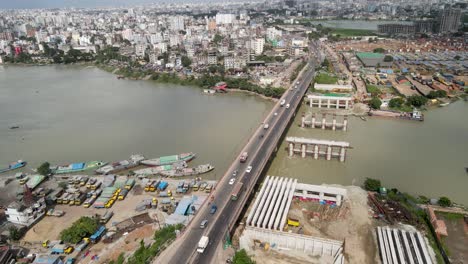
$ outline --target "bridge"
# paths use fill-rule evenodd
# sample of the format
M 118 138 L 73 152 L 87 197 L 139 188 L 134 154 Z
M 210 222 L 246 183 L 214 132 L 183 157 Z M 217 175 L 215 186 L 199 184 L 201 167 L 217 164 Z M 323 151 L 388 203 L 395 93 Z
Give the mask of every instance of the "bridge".
M 214 263 L 217 248 L 234 230 L 236 222 L 248 201 L 250 195 L 273 152 L 277 150 L 282 136 L 294 116 L 315 74 L 315 62 L 309 61 L 300 74 L 297 80 L 284 94 L 263 122 L 258 128 L 240 153 L 249 152 L 249 157 L 245 163 L 239 163 L 240 156 L 236 158 L 226 173 L 220 180 L 212 194 L 213 200 L 202 205 L 182 235 L 152 263 Z M 208 245 L 203 254 L 198 253 L 196 249 L 201 236 L 208 236 L 210 240 Z M 231 194 L 237 182 L 243 182 L 243 190 L 236 201 L 231 201 Z M 200 229 L 200 221 L 209 220 L 206 229 Z M 216 204 L 218 208 L 216 213 L 210 214 L 211 204 Z M 235 177 L 235 183 L 231 185 L 228 180 Z M 246 171 L 248 166 L 252 166 L 250 172 Z M 233 176 L 234 171 L 238 171 L 237 176 Z M 281 106 L 282 100 L 286 102 Z

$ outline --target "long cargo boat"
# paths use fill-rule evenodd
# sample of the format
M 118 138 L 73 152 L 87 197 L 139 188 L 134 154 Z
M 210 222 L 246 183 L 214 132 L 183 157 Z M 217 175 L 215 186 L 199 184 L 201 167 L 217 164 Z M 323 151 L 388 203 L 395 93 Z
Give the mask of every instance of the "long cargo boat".
M 213 165 L 207 164 L 203 164 L 205 165 L 200 165 L 196 167 L 192 168 L 187 168 L 172 170 L 164 171 L 160 172 L 160 175 L 168 177 L 177 177 L 190 176 L 202 174 L 206 173 L 214 169 Z
M 56 174 L 72 173 L 77 172 L 93 169 L 96 169 L 100 167 L 105 165 L 106 163 L 102 161 L 89 161 L 91 162 L 74 163 L 64 166 L 57 166 L 56 168 L 52 168 L 53 173 Z
M 139 165 L 141 161 L 145 159 L 144 156 L 140 155 L 132 155 L 129 160 L 125 160 L 112 163 L 99 168 L 95 171 L 97 173 L 107 175 L 105 174 L 115 173 L 124 170 L 133 168 Z
M 0 168 L 0 173 L 2 173 L 18 169 L 23 167 L 26 166 L 27 162 L 26 161 L 18 160 L 19 161 L 9 164 L 7 168 L 1 169 Z
M 136 170 L 134 171 L 136 175 L 141 175 L 145 176 L 150 175 L 156 175 L 164 171 L 174 170 L 177 169 L 182 169 L 187 167 L 187 163 L 184 161 L 180 162 L 179 162 L 168 165 L 164 165 L 160 166 L 152 167 Z
M 156 166 L 167 165 L 182 161 L 188 162 L 194 158 L 195 158 L 196 154 L 191 152 L 187 153 L 184 153 L 176 155 L 166 156 L 158 158 L 145 160 L 141 161 L 141 164 L 149 166 Z

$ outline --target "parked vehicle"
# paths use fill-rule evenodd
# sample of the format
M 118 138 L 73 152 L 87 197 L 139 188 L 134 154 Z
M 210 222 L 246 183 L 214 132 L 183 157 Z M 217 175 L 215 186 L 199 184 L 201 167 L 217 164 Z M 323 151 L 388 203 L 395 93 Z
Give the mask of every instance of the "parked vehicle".
M 98 242 L 99 240 L 105 232 L 106 230 L 105 226 L 100 226 L 96 232 L 90 237 L 91 242 L 94 243 Z
M 81 242 L 77 244 L 76 249 L 77 252 L 80 252 L 84 250 L 90 242 L 90 239 L 85 237 L 86 238 L 83 238 Z
M 113 211 L 106 211 L 106 213 L 105 214 L 101 216 L 100 221 L 101 224 L 104 224 L 108 222 L 113 215 L 114 214 Z
M 252 166 L 248 166 L 246 170 L 247 173 L 250 173 L 252 169 Z

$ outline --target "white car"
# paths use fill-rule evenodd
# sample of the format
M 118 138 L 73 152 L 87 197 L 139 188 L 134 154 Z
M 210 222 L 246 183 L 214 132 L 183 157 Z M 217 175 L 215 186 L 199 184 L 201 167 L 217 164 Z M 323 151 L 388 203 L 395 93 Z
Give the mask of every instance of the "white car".
M 274 116 L 277 116 L 279 114 L 276 112 L 275 111 Z
M 286 108 L 287 110 L 290 106 L 290 104 L 286 104 Z
M 250 173 L 252 169 L 252 166 L 248 166 L 246 170 L 247 173 Z
M 231 185 L 235 182 L 235 178 L 231 178 L 229 182 L 229 185 Z

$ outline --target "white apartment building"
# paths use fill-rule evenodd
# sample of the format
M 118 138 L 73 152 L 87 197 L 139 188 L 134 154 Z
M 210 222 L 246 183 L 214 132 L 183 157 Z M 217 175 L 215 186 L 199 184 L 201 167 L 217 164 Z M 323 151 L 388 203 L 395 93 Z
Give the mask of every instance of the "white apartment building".
M 218 13 L 216 16 L 215 21 L 216 19 L 216 25 L 231 24 L 233 23 L 235 19 L 235 15 L 233 14 L 222 14 Z
M 29 227 L 41 218 L 45 213 L 46 206 L 44 198 L 40 198 L 36 203 L 29 207 L 26 206 L 17 202 L 12 202 L 7 208 L 5 213 L 8 221 L 12 223 Z
M 135 45 L 135 52 L 136 56 L 143 57 L 144 57 L 147 46 L 146 44 L 139 44 Z
M 281 38 L 282 34 L 282 31 L 280 30 L 278 30 L 274 27 L 268 27 L 266 31 L 266 36 L 268 40 L 275 40 Z
M 133 33 L 132 29 L 126 29 L 122 31 L 122 36 L 123 38 L 128 40 L 131 41 L 133 40 Z
M 255 55 L 261 55 L 263 52 L 265 41 L 263 38 L 258 38 L 254 40 L 253 40 L 251 44 L 251 48 L 255 53 Z
M 170 30 L 174 31 L 178 31 L 186 29 L 185 28 L 184 21 L 184 17 L 180 16 L 174 16 L 170 18 Z

